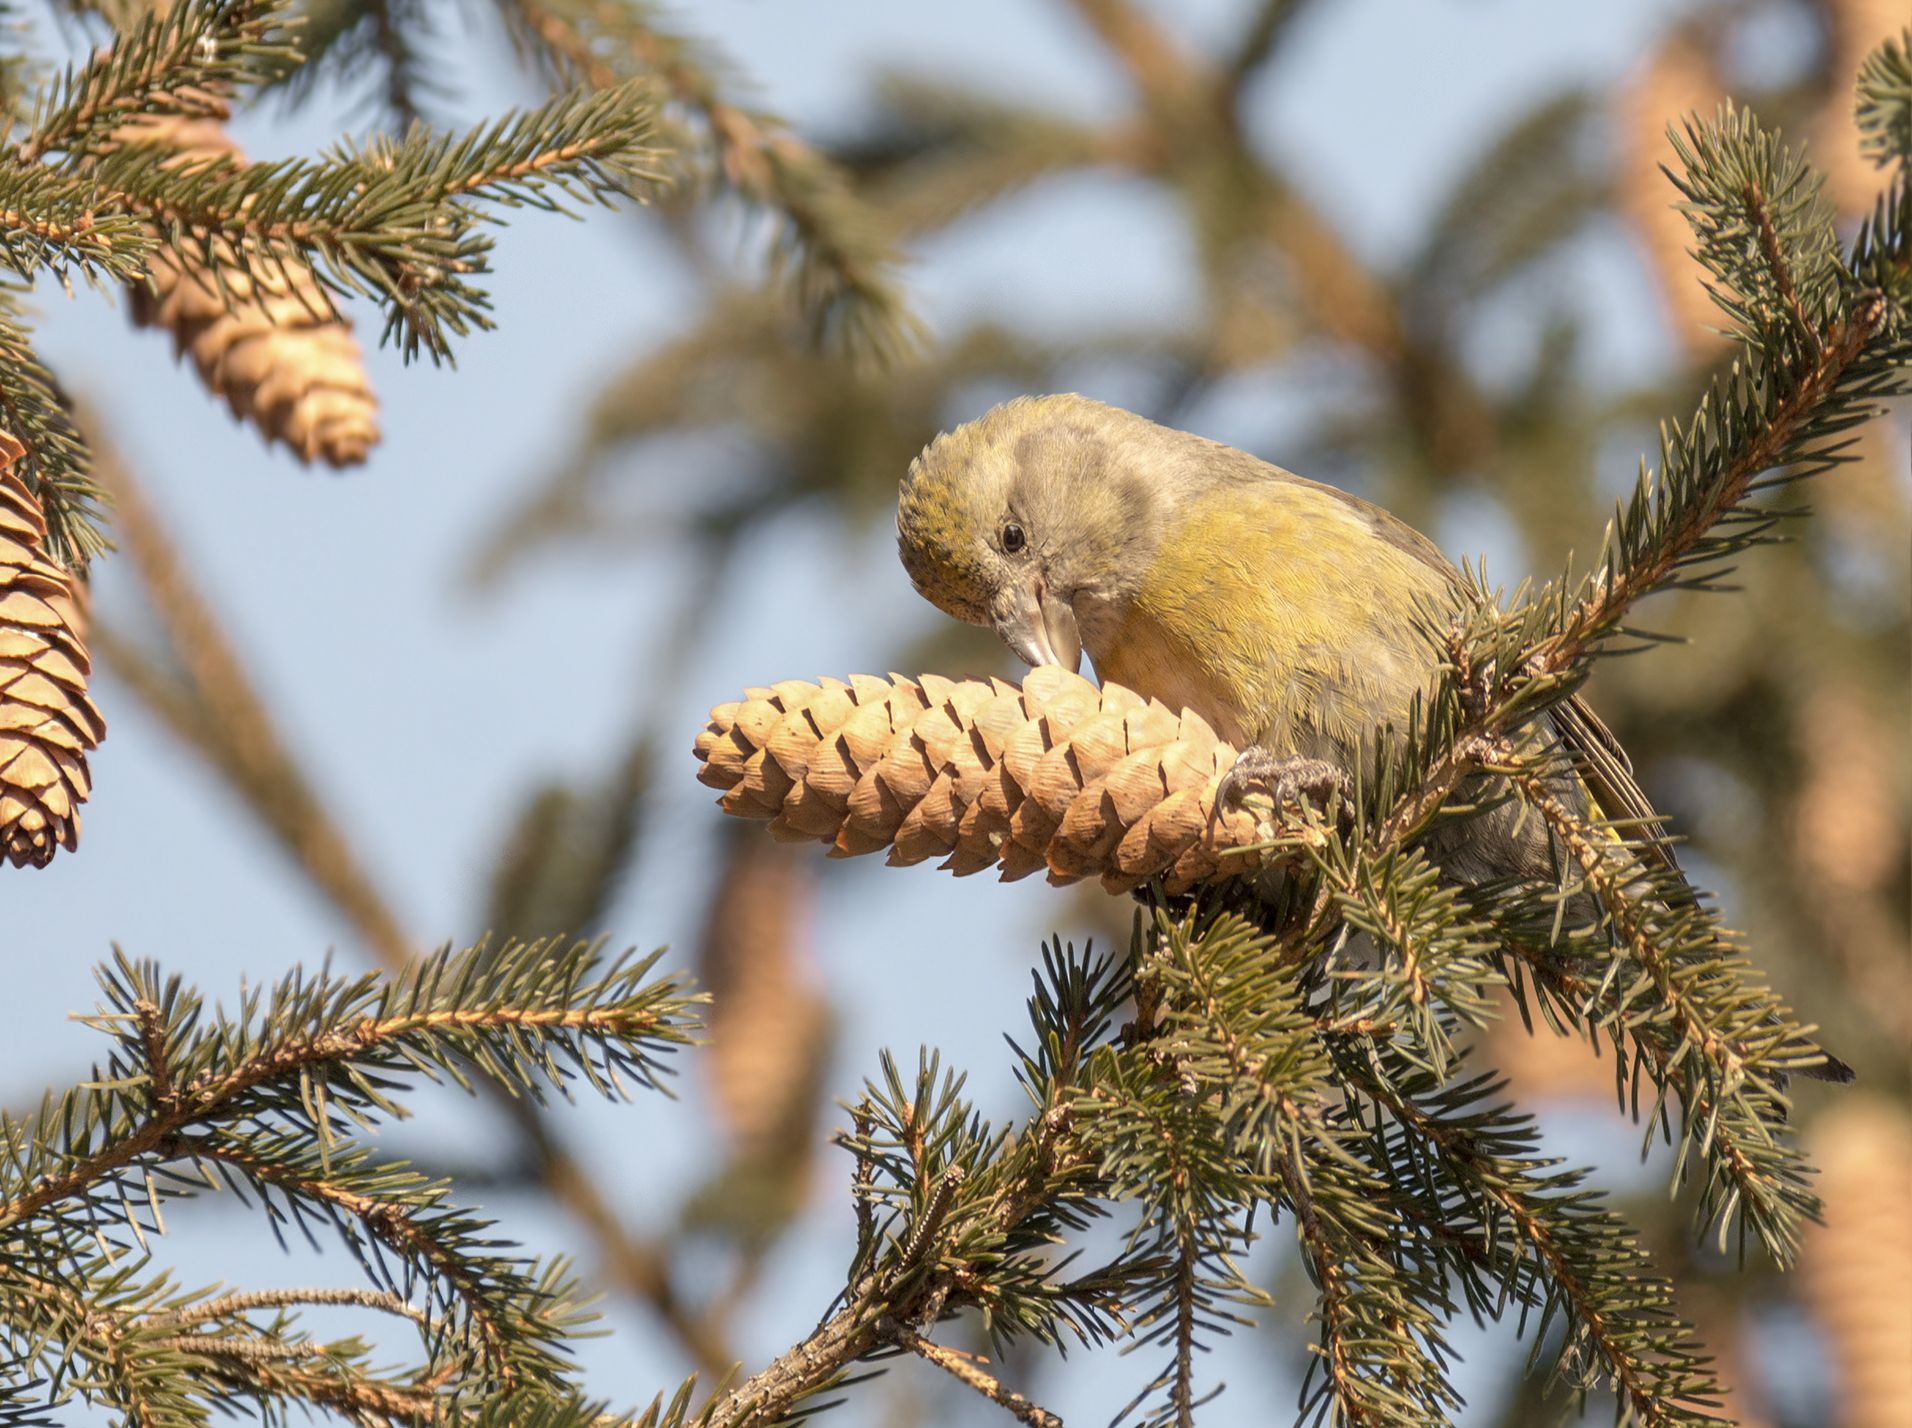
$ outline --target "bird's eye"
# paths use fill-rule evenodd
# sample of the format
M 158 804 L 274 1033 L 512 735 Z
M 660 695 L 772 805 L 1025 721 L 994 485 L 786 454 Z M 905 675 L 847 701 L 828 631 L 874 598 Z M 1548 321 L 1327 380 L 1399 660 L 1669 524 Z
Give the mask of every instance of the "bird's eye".
M 1017 554 L 1027 545 L 1026 533 L 1018 523 L 1010 522 L 1004 526 L 1001 535 L 1002 549 L 1009 554 Z

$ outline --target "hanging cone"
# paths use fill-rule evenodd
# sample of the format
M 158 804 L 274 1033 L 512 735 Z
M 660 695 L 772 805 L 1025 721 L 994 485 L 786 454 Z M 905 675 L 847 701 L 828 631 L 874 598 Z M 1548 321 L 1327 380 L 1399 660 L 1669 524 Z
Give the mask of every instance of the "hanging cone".
M 719 1119 L 741 1159 L 757 1165 L 796 1164 L 813 1148 L 812 1126 L 821 1107 L 821 1074 L 831 1039 L 831 1014 L 811 964 L 807 936 L 814 866 L 793 856 L 794 850 L 753 837 L 733 839 L 714 891 L 696 963 L 698 981 L 712 998 L 707 1020 L 710 1045 L 701 1061 Z
M 1824 1202 L 1824 1220 L 1807 1228 L 1799 1263 L 1802 1298 L 1817 1323 L 1840 1383 L 1840 1428 L 1901 1428 L 1912 1421 L 1912 1307 L 1905 1290 L 1912 1273 L 1912 1223 L 1905 1210 L 1912 1197 L 1912 1119 L 1900 1104 L 1875 1096 L 1842 1100 L 1817 1120 L 1808 1149 L 1820 1172 L 1817 1188 Z
M 702 782 L 726 791 L 720 805 L 733 815 L 769 820 L 772 834 L 787 841 L 820 840 L 842 857 L 888 848 L 890 864 L 912 864 L 935 856 L 959 876 L 998 865 L 1005 881 L 1043 870 L 1057 885 L 1095 876 L 1111 891 L 1127 891 L 1157 876 L 1171 894 L 1219 876 L 1250 871 L 1290 859 L 1293 852 L 1255 849 L 1275 831 L 1242 808 L 1217 816 L 1214 793 L 1238 753 L 1193 712 L 1176 713 L 1117 685 L 1101 686 L 1054 666 L 1032 671 L 1021 687 L 1002 681 L 852 677 L 849 683 L 786 681 L 716 708 L 695 747 Z M 1314 836 L 1311 830 L 1283 828 L 1284 839 Z
M 1886 187 L 1889 171 L 1874 166 L 1861 152 L 1861 139 L 1856 120 L 1856 78 L 1864 61 L 1879 44 L 1898 33 L 1908 23 L 1906 0 L 1828 0 L 1823 6 L 1830 45 L 1826 68 L 1831 85 L 1809 142 L 1809 157 L 1826 178 L 1826 194 L 1843 217 L 1863 216 Z
M 1676 29 L 1620 92 L 1615 105 L 1620 154 L 1615 205 L 1633 227 L 1658 287 L 1669 327 L 1692 359 L 1709 360 L 1726 341 L 1717 330 L 1726 318 L 1705 290 L 1706 270 L 1690 255 L 1694 235 L 1683 213 L 1674 206 L 1681 196 L 1662 171 L 1662 165 L 1678 170 L 1678 158 L 1666 131 L 1688 114 L 1712 115 L 1725 96 L 1710 57 L 1693 34 Z
M 71 577 L 44 554 L 46 527 L 40 503 L 13 468 L 26 450 L 12 435 L 0 431 L 0 846 L 14 866 L 46 866 L 58 847 L 75 848 L 80 826 L 78 806 L 91 792 L 86 755 L 105 734 L 104 722 L 85 691 L 90 664 L 81 636 Z
M 132 316 L 136 325 L 162 327 L 173 333 L 177 353 L 189 352 L 205 385 L 225 398 L 234 415 L 256 426 L 269 439 L 283 442 L 308 464 L 319 459 L 336 468 L 362 463 L 379 438 L 377 405 L 356 339 L 311 271 L 298 263 L 240 265 L 222 239 L 214 245 L 218 273 L 169 251 L 156 252 L 148 264 L 148 282 L 132 287 Z M 118 130 L 118 139 L 127 144 L 167 146 L 179 152 L 168 168 L 193 169 L 227 158 L 243 164 L 244 158 L 218 118 L 171 115 L 145 117 Z

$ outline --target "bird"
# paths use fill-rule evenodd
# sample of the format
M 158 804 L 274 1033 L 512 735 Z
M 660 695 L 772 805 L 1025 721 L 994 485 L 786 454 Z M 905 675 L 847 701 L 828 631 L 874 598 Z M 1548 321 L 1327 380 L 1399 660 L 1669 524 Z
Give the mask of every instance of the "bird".
M 1443 656 L 1427 629 L 1429 612 L 1459 615 L 1476 596 L 1434 542 L 1381 507 L 1233 448 L 1074 393 L 1014 398 L 930 440 L 899 483 L 898 555 L 918 593 L 963 622 L 991 627 L 1024 663 L 1078 669 L 1085 652 L 1099 678 L 1199 716 L 1242 753 L 1217 792 L 1229 802 L 1259 788 L 1279 804 L 1331 797 L 1374 753 L 1377 729 L 1405 727 L 1415 703 L 1435 686 Z M 1578 693 L 1549 707 L 1538 737 L 1570 757 L 1574 771 L 1562 792 L 1571 805 L 1646 830 L 1640 855 L 1677 870 L 1623 748 Z M 1463 883 L 1561 876 L 1546 827 L 1512 803 L 1432 832 L 1429 845 L 1446 874 Z M 1852 1071 L 1831 1056 L 1802 1074 L 1846 1082 Z

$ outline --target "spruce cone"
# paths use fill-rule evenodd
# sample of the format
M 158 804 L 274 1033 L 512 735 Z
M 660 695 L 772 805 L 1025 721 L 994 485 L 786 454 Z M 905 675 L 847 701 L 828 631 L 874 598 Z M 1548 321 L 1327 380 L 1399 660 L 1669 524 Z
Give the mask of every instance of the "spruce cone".
M 105 734 L 104 722 L 85 692 L 90 663 L 80 635 L 71 577 L 44 554 L 46 527 L 40 503 L 13 468 L 26 450 L 12 435 L 0 431 L 0 849 L 15 866 L 46 866 L 58 847 L 75 848 L 80 826 L 78 807 L 91 792 L 86 754 Z
M 850 683 L 788 681 L 746 691 L 745 702 L 718 706 L 695 747 L 702 783 L 726 790 L 720 805 L 734 815 L 768 820 L 778 839 L 829 841 L 833 857 L 888 850 L 893 866 L 937 857 L 960 877 L 999 864 L 1004 881 L 1044 869 L 1056 885 L 1095 875 L 1110 891 L 1127 891 L 1158 875 L 1169 892 L 1279 862 L 1282 855 L 1250 850 L 1274 831 L 1245 810 L 1215 813 L 1215 789 L 1238 753 L 1199 718 L 1113 685 L 1097 686 L 1057 666 L 1033 670 L 1021 687 L 999 680 L 852 676 Z
M 710 1046 L 699 1062 L 707 1076 L 718 1119 L 729 1134 L 739 1158 L 756 1165 L 776 1165 L 802 1158 L 812 1146 L 811 1128 L 821 1104 L 821 1075 L 831 1041 L 831 1014 L 811 964 L 807 935 L 814 866 L 760 837 L 734 838 L 715 888 L 696 964 L 697 980 L 712 998 L 707 1018 Z
M 1844 1099 L 1817 1121 L 1809 1150 L 1821 1173 L 1817 1187 L 1826 1206 L 1823 1222 L 1807 1227 L 1800 1262 L 1804 1299 L 1818 1324 L 1840 1376 L 1843 1428 L 1892 1428 L 1912 1421 L 1912 1306 L 1906 1300 L 1906 1284 L 1912 1276 L 1912 1222 L 1905 1210 L 1912 1193 L 1912 1118 L 1897 1104 L 1877 1096 Z
M 1670 327 L 1691 358 L 1708 359 L 1725 341 L 1717 330 L 1726 319 L 1706 291 L 1704 270 L 1691 254 L 1694 237 L 1685 216 L 1674 206 L 1681 196 L 1660 169 L 1679 165 L 1666 129 L 1688 113 L 1710 116 L 1725 96 L 1711 58 L 1692 34 L 1677 29 L 1621 92 L 1617 100 L 1621 158 L 1616 197 L 1620 213 L 1631 222 L 1655 278 Z
M 1872 50 L 1907 24 L 1906 0 L 1828 0 L 1823 9 L 1830 36 L 1827 70 L 1832 83 L 1808 148 L 1815 166 L 1826 175 L 1826 194 L 1842 216 L 1864 215 L 1886 185 L 1887 171 L 1875 167 L 1862 155 L 1855 111 L 1855 77 Z
M 362 463 L 379 437 L 376 401 L 352 330 L 310 270 L 298 263 L 254 264 L 248 272 L 221 239 L 213 250 L 221 257 L 218 274 L 165 250 L 152 256 L 146 284 L 132 287 L 131 314 L 136 325 L 164 327 L 174 334 L 176 353 L 190 352 L 204 384 L 225 398 L 234 416 L 253 424 L 270 440 L 282 441 L 307 463 L 319 459 L 336 468 Z M 167 167 L 200 168 L 227 156 L 242 164 L 244 158 L 217 117 L 149 116 L 123 127 L 117 134 L 123 143 L 168 146 L 180 151 Z M 208 97 L 207 107 L 223 115 L 224 105 Z

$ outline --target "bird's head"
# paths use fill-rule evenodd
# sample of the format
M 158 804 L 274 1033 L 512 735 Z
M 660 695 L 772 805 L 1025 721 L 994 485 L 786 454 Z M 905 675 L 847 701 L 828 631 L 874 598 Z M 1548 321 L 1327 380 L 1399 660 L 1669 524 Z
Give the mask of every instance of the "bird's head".
M 1016 654 L 1031 665 L 1051 663 L 1077 669 L 1085 639 L 1078 615 L 1108 609 L 1131 593 L 1157 538 L 1159 487 L 1138 473 L 1148 469 L 1146 458 L 1170 433 L 1131 413 L 1072 394 L 1014 399 L 933 440 L 916 459 L 901 484 L 897 525 L 901 559 L 917 590 L 939 608 L 968 623 L 992 626 Z

